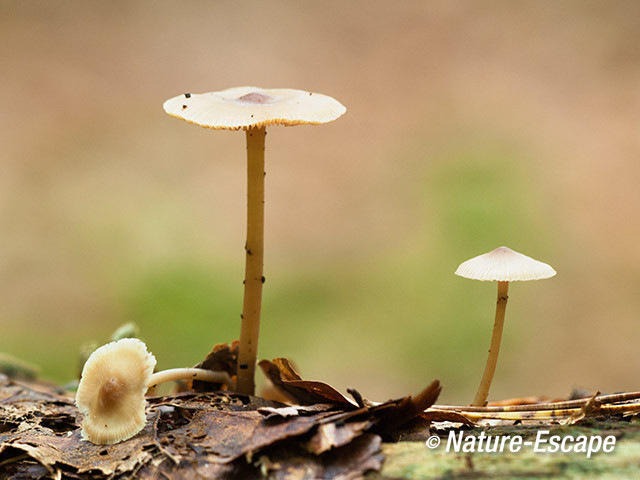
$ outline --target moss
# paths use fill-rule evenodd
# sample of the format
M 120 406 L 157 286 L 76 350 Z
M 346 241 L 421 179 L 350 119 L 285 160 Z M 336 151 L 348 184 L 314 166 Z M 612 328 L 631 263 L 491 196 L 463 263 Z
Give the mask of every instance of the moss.
M 445 451 L 444 440 L 436 450 L 429 450 L 423 442 L 406 442 L 391 444 L 384 444 L 383 450 L 386 457 L 382 472 L 378 474 L 370 474 L 367 478 L 380 480 L 394 478 L 401 478 L 415 480 L 439 478 L 507 478 L 614 479 L 637 478 L 640 465 L 640 425 L 628 422 L 596 422 L 581 426 L 562 426 L 526 427 L 518 426 L 496 427 L 485 430 L 485 434 L 498 435 L 521 435 L 526 438 L 533 438 L 540 429 L 550 430 L 550 435 L 571 435 L 575 437 L 582 435 L 615 435 L 617 439 L 614 451 L 610 453 L 599 452 L 588 458 L 582 453 L 535 453 L 532 448 L 523 448 L 519 453 L 454 453 Z M 479 434 L 480 430 L 475 430 L 464 434 Z

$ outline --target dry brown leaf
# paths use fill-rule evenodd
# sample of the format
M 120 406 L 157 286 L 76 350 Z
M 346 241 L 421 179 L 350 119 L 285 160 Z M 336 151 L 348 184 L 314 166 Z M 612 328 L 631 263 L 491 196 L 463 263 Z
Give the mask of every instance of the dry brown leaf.
M 369 429 L 377 422 L 372 418 L 363 420 L 345 423 L 341 422 L 336 422 L 326 423 L 319 425 L 315 433 L 307 443 L 307 450 L 314 454 L 318 455 L 334 448 L 344 446 Z
M 235 339 L 230 345 L 226 343 L 216 344 L 211 351 L 203 361 L 194 367 L 211 370 L 227 372 L 234 383 L 237 375 L 237 364 L 239 341 Z M 229 390 L 229 386 L 221 384 L 204 382 L 196 380 L 189 385 L 190 390 L 202 392 L 217 391 L 225 387 Z
M 351 389 L 360 406 L 348 400 L 334 388 L 321 382 L 303 381 L 286 358 L 277 358 L 272 361 L 262 360 L 259 365 L 274 385 L 285 393 L 293 400 L 304 405 L 328 402 L 333 403 L 347 411 L 337 414 L 335 418 L 331 416 L 331 421 L 341 421 L 363 415 L 373 415 L 376 419 L 375 431 L 388 436 L 399 426 L 419 416 L 428 408 L 434 404 L 441 390 L 439 382 L 435 380 L 421 392 L 416 395 L 371 406 L 370 402 L 364 401 L 356 390 Z
M 328 411 L 334 408 L 334 406 L 330 404 L 314 404 L 316 405 L 303 406 L 299 405 L 282 407 L 278 408 L 274 407 L 261 407 L 257 409 L 258 412 L 264 415 L 266 419 L 271 419 L 274 417 L 283 417 L 283 418 L 301 415 L 307 415 L 320 412 Z
M 371 408 L 372 413 L 379 418 L 379 422 L 376 427 L 376 431 L 384 435 L 391 435 L 397 428 L 423 414 L 425 410 L 435 403 L 440 393 L 442 388 L 438 380 L 435 380 L 422 391 L 418 395 L 406 397 L 396 401 L 389 402 Z
M 320 419 L 325 417 L 329 413 L 321 413 L 306 417 L 297 417 L 276 422 L 268 422 L 257 411 L 233 412 L 212 410 L 195 412 L 189 423 L 164 435 L 167 440 L 166 451 L 177 458 L 188 455 L 197 447 L 197 453 L 208 456 L 209 461 L 216 463 L 224 463 L 232 461 L 244 456 L 250 457 L 259 450 L 280 441 L 305 434 L 315 427 Z
M 357 406 L 332 387 L 324 383 L 316 381 L 304 381 L 294 369 L 288 359 L 284 358 L 277 358 L 272 361 L 266 360 L 259 361 L 259 365 L 264 373 L 274 386 L 282 391 L 294 402 L 304 405 L 311 405 L 319 403 L 329 403 L 337 405 L 343 408 L 357 408 Z
M 383 459 L 381 452 L 381 438 L 376 435 L 364 433 L 342 447 L 335 448 L 320 455 L 314 455 L 308 452 L 288 446 L 266 454 L 259 458 L 257 462 L 263 474 L 273 480 L 296 480 L 303 479 L 352 480 L 363 479 L 365 472 L 381 470 Z

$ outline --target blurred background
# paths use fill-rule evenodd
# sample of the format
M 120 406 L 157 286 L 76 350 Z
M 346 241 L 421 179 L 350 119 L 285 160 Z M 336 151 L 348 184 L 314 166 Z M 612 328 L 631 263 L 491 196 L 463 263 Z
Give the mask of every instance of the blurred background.
M 245 134 L 205 130 L 167 116 L 161 106 L 166 99 L 185 92 L 199 93 L 244 85 L 297 88 L 331 95 L 349 108 L 343 118 L 322 127 L 268 128 L 265 285 L 259 358 L 291 357 L 305 378 L 325 381 L 342 390 L 351 385 L 375 401 L 417 392 L 436 377 L 444 384 L 441 403 L 468 403 L 474 395 L 486 358 L 494 315 L 496 284 L 470 281 L 453 275 L 460 262 L 503 245 L 552 265 L 559 274 L 551 280 L 512 284 L 501 354 L 490 399 L 529 395 L 566 396 L 575 386 L 608 392 L 639 389 L 640 281 L 640 3 L 632 0 L 543 2 L 381 1 L 98 1 L 0 0 L 0 350 L 39 365 L 44 378 L 64 383 L 77 375 L 79 346 L 90 339 L 102 343 L 124 322 L 135 321 L 161 369 L 199 363 L 215 344 L 238 338 L 244 262 L 245 210 Z

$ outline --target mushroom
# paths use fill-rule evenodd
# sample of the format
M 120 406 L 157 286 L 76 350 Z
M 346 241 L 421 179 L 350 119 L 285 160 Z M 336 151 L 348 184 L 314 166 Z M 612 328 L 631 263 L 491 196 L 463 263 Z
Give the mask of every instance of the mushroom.
M 127 439 L 138 433 L 145 426 L 145 394 L 148 389 L 164 382 L 182 379 L 194 379 L 211 382 L 229 384 L 230 380 L 228 373 L 194 368 L 179 368 L 153 373 L 156 362 L 154 355 L 148 352 L 145 344 L 137 338 L 125 338 L 102 346 L 95 350 L 85 363 L 76 395 L 76 405 L 83 414 L 82 427 L 82 437 L 95 444 L 113 444 Z
M 248 173 L 247 192 L 247 240 L 245 245 L 246 257 L 242 319 L 238 359 L 237 391 L 244 394 L 254 394 L 254 378 L 257 355 L 263 283 L 264 221 L 264 157 L 266 126 L 279 125 L 323 124 L 335 120 L 345 112 L 346 108 L 333 98 L 320 94 L 290 89 L 265 89 L 248 86 L 201 94 L 187 93 L 167 100 L 162 107 L 168 114 L 200 126 L 216 130 L 242 130 L 246 131 Z
M 525 281 L 543 279 L 552 277 L 557 274 L 552 267 L 503 246 L 488 253 L 480 255 L 462 263 L 454 274 L 467 278 L 484 281 L 498 281 L 498 291 L 496 312 L 491 343 L 485 369 L 477 392 L 471 406 L 484 406 L 490 389 L 498 358 L 508 296 L 508 286 L 510 281 Z

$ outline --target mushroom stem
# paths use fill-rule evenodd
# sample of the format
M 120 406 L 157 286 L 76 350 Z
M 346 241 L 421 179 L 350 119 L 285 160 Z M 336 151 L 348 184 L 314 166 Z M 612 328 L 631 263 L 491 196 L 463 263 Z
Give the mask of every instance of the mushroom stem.
M 264 160 L 265 138 L 266 134 L 265 127 L 246 129 L 248 173 L 247 192 L 247 224 L 246 259 L 242 321 L 238 356 L 237 391 L 243 394 L 253 395 L 255 387 L 254 379 L 257 355 L 263 283 L 264 229 Z
M 153 388 L 162 383 L 169 381 L 193 379 L 207 382 L 216 383 L 230 384 L 230 378 L 227 372 L 214 371 L 197 368 L 174 368 L 154 373 L 149 379 L 148 384 L 148 388 Z
M 474 406 L 485 406 L 497 363 L 499 352 L 508 297 L 508 288 L 509 282 L 505 281 L 498 281 L 498 290 L 496 312 L 491 343 L 485 368 L 478 390 L 471 405 Z

